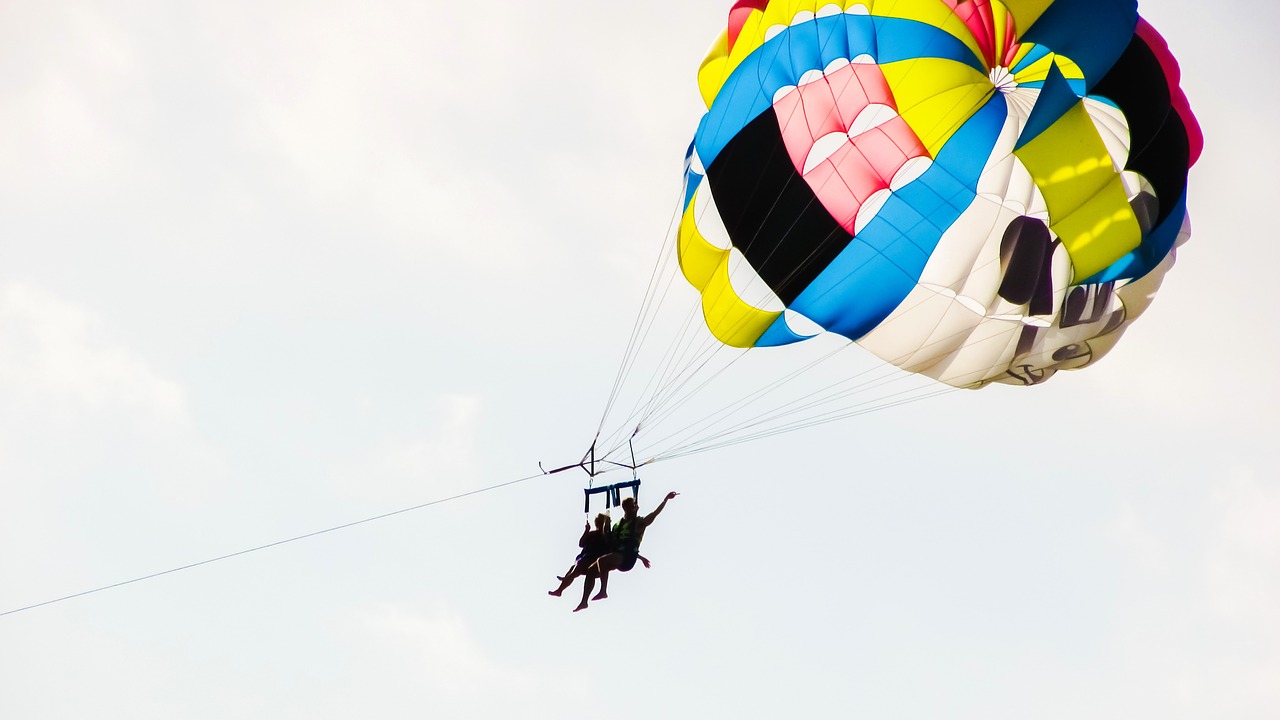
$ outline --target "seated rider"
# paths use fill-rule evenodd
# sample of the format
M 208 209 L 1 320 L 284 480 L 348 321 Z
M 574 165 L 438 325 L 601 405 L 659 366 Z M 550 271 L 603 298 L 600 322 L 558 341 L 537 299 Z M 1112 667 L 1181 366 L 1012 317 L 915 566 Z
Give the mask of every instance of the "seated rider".
M 638 515 L 637 503 L 633 497 L 623 498 L 621 506 L 625 515 L 614 526 L 612 532 L 613 551 L 602 556 L 594 563 L 586 574 L 583 599 L 575 611 L 587 608 L 587 598 L 595 583 L 596 576 L 600 577 L 601 587 L 600 592 L 590 599 L 598 600 L 607 599 L 608 573 L 613 570 L 624 572 L 631 570 L 639 559 L 647 568 L 651 564 L 639 554 L 639 548 L 646 529 L 664 509 L 668 501 L 677 496 L 677 492 L 670 492 L 653 512 L 643 517 Z
M 586 574 L 594 563 L 603 555 L 610 551 L 612 547 L 609 524 L 610 516 L 602 513 L 594 517 L 595 531 L 588 525 L 584 526 L 584 531 L 579 541 L 579 545 L 582 550 L 577 556 L 574 563 L 564 575 L 557 578 L 562 582 L 555 590 L 549 591 L 549 595 L 559 597 L 563 591 L 571 584 L 576 577 Z

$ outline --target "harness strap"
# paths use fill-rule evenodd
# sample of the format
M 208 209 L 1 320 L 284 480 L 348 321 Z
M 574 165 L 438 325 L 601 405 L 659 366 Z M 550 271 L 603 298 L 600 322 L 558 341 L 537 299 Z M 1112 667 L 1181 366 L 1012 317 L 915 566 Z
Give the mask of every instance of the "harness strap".
M 591 496 L 597 494 L 605 493 L 606 509 L 621 505 L 621 490 L 630 488 L 632 496 L 638 503 L 638 495 L 641 482 L 638 478 L 634 480 L 616 483 L 604 486 L 584 488 L 584 513 L 589 513 Z

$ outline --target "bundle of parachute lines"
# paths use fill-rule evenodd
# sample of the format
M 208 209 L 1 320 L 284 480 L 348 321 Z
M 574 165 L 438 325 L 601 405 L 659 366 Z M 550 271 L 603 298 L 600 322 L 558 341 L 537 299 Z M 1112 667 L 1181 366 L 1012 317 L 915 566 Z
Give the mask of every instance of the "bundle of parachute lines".
M 1040 384 L 1059 370 L 1086 367 L 1104 355 L 1149 305 L 1190 231 L 1187 210 L 1187 173 L 1200 154 L 1203 138 L 1179 84 L 1179 69 L 1166 43 L 1130 0 L 863 0 L 851 2 L 740 0 L 697 74 L 706 109 L 687 154 L 682 196 L 671 236 L 678 272 L 697 292 L 696 311 L 658 361 L 635 405 L 622 408 L 601 454 L 624 447 L 626 438 L 641 436 L 703 383 L 696 373 L 738 362 L 738 355 L 717 366 L 711 356 L 831 337 L 869 352 L 883 366 L 945 389 Z M 799 414 L 794 395 L 789 402 L 726 424 L 691 425 L 648 439 L 655 457 L 676 455 L 827 417 Z M 641 314 L 619 380 L 632 368 L 650 328 Z M 657 272 L 645 308 L 668 295 Z M 801 394 L 827 404 L 840 390 Z M 604 414 L 617 411 L 618 385 Z

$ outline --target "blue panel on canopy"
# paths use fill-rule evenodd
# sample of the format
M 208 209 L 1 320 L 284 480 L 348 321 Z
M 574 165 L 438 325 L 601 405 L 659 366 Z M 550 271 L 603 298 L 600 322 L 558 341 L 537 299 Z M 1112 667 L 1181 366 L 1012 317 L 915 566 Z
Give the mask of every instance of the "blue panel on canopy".
M 1003 96 L 997 93 L 945 145 L 930 168 L 919 178 L 893 193 L 879 212 L 832 263 L 794 301 L 790 307 L 830 331 L 854 340 L 861 337 L 885 319 L 914 288 L 928 259 L 944 233 L 975 199 L 978 179 L 1003 126 L 1008 109 Z
M 1137 0 L 1070 0 L 1053 3 L 1022 36 L 1021 40 L 1047 46 L 1075 62 L 1084 73 L 1087 89 L 1092 88 L 1106 73 L 1122 54 L 1132 39 L 1138 18 Z

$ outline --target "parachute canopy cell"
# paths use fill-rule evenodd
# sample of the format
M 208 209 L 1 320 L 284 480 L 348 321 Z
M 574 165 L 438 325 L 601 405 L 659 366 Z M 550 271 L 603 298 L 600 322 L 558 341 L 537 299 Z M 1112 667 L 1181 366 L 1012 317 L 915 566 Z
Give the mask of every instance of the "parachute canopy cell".
M 1179 85 L 1178 67 L 1163 40 L 1127 0 L 859 0 L 855 2 L 741 0 L 699 70 L 698 82 L 707 107 L 688 153 L 678 252 L 683 275 L 699 291 L 706 325 L 722 343 L 741 348 L 789 344 L 825 331 L 850 338 L 891 364 L 962 388 L 994 383 L 1037 384 L 1061 369 L 1084 367 L 1102 356 L 1148 305 L 1189 231 L 1186 206 L 1187 174 L 1202 149 L 1201 134 Z

